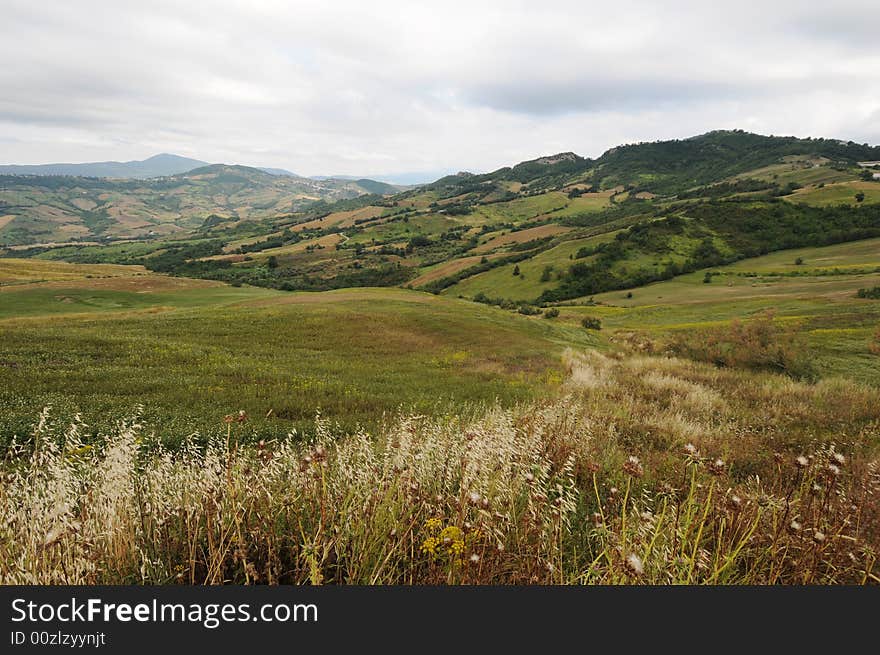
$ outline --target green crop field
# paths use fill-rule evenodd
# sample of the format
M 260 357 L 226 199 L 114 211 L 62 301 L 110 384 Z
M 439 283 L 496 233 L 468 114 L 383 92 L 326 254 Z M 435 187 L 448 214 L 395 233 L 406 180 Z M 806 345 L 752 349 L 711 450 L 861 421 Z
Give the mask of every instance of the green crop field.
M 81 411 L 98 430 L 139 407 L 163 436 L 179 438 L 194 431 L 220 429 L 223 415 L 244 408 L 251 416 L 254 433 L 276 435 L 296 428 L 310 430 L 316 411 L 352 430 L 357 425 L 372 425 L 398 411 L 441 413 L 456 405 L 522 401 L 561 382 L 560 354 L 567 345 L 586 346 L 596 341 L 574 327 L 509 314 L 500 310 L 413 291 L 366 289 L 313 294 L 294 294 L 158 276 L 134 277 L 24 285 L 0 291 L 0 370 L 5 378 L 0 398 L 4 408 L 0 429 L 6 438 L 25 435 L 44 405 L 52 405 L 59 421 Z

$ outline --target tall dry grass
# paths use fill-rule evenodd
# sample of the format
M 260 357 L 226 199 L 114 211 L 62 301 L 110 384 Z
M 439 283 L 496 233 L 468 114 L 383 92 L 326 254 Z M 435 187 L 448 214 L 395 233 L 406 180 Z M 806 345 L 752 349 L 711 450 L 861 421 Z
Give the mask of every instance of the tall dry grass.
M 559 398 L 512 410 L 496 408 L 475 419 L 403 416 L 376 434 L 337 435 L 331 425 L 318 418 L 316 440 L 306 445 L 293 434 L 272 442 L 248 443 L 245 417 L 229 417 L 228 438 L 201 445 L 194 437 L 172 452 L 162 448 L 137 421 L 126 421 L 99 443 L 84 443 L 81 420 L 62 434 L 51 431 L 44 412 L 29 442 L 16 445 L 7 455 L 0 485 L 0 582 L 50 584 L 384 583 L 389 584 L 482 583 L 644 583 L 743 584 L 878 583 L 880 465 L 875 458 L 880 436 L 880 393 L 842 380 L 808 385 L 781 376 L 730 371 L 678 359 L 641 356 L 617 359 L 593 353 L 568 353 L 569 378 Z

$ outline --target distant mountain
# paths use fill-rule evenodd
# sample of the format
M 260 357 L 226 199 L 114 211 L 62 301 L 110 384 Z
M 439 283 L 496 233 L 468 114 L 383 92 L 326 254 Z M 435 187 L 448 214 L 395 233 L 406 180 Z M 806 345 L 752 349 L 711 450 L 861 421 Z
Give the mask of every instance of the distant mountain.
M 410 187 L 430 183 L 440 178 L 453 172 L 450 168 L 445 170 L 428 171 L 405 173 L 374 175 L 371 179 L 379 180 L 385 183 L 399 187 Z M 324 180 L 348 180 L 355 181 L 359 179 L 364 179 L 359 176 L 343 175 L 318 175 L 316 176 L 310 176 L 310 179 L 323 181 Z
M 315 180 L 289 175 L 273 174 L 257 168 L 238 165 L 209 164 L 176 174 L 149 179 L 93 177 L 81 177 L 66 175 L 0 175 L 0 242 L 10 245 L 60 241 L 156 237 L 187 233 L 202 226 L 205 219 L 211 217 L 213 225 L 231 225 L 241 221 L 271 218 L 303 210 L 318 201 L 330 203 L 369 195 L 373 197 L 398 193 L 398 187 L 371 180 Z
M 303 177 L 285 169 L 278 168 L 262 167 L 256 167 L 260 170 L 269 174 L 278 176 L 295 177 Z
M 0 174 L 11 175 L 62 175 L 88 177 L 143 179 L 180 174 L 205 165 L 207 162 L 164 153 L 139 161 L 118 162 L 114 161 L 89 163 L 64 163 L 33 165 L 0 165 Z

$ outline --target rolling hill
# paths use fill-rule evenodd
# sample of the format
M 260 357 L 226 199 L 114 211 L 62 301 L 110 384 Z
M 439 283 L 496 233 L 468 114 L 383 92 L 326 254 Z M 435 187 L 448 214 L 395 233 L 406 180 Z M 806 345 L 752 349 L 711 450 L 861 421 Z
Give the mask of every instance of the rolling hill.
M 827 245 L 880 236 L 880 183 L 860 162 L 880 160 L 880 148 L 838 140 L 764 136 L 738 131 L 718 131 L 683 140 L 624 145 L 591 160 L 566 151 L 483 174 L 459 173 L 418 188 L 395 193 L 395 187 L 367 180 L 314 180 L 277 176 L 243 166 L 207 166 L 159 181 L 76 181 L 60 178 L 20 179 L 0 192 L 7 224 L 0 226 L 9 254 L 92 263 L 138 264 L 156 271 L 289 290 L 323 290 L 355 286 L 404 286 L 511 307 L 579 301 L 599 293 L 636 287 L 784 249 Z M 107 243 L 107 239 L 138 239 L 137 244 Z M 104 239 L 100 244 L 68 243 L 73 240 Z M 52 240 L 69 245 L 33 245 Z
M 795 140 L 731 132 L 612 150 L 595 161 L 564 152 L 482 175 L 460 173 L 402 193 L 319 199 L 298 180 L 244 167 L 208 166 L 155 182 L 28 177 L 33 201 L 92 200 L 85 226 L 98 242 L 0 247 L 0 447 L 6 450 L 0 539 L 0 581 L 84 583 L 418 582 L 803 584 L 880 582 L 877 504 L 880 388 L 880 185 L 863 163 L 880 159 L 876 148 L 823 140 Z M 123 238 L 119 228 L 137 207 L 167 211 L 169 233 Z M 22 229 L 20 215 L 4 214 L 6 229 Z M 60 506 L 70 530 L 56 532 Z
M 297 211 L 319 200 L 335 201 L 370 193 L 394 193 L 400 188 L 370 180 L 331 180 L 318 181 L 291 175 L 278 175 L 250 167 L 216 164 L 200 166 L 186 172 L 155 179 L 113 179 L 60 175 L 0 176 L 0 242 L 12 245 L 44 243 L 91 242 L 126 239 L 148 239 L 188 233 L 208 220 L 234 224 L 240 220 L 272 217 Z

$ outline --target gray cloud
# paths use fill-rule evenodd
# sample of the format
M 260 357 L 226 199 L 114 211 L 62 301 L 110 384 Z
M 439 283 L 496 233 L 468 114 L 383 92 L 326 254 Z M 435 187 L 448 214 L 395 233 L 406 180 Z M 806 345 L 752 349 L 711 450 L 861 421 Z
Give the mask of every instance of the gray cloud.
M 797 0 L 744 0 L 723 14 L 707 2 L 628 0 L 599 4 L 563 0 L 424 3 L 387 0 L 318 3 L 277 0 L 220 0 L 186 3 L 82 0 L 48 5 L 22 0 L 4 0 L 4 38 L 0 40 L 0 129 L 2 162 L 28 163 L 142 158 L 164 150 L 202 159 L 284 167 L 308 174 L 382 174 L 424 170 L 487 170 L 552 151 L 573 150 L 592 156 L 620 142 L 686 136 L 713 128 L 738 127 L 764 132 L 827 136 L 875 142 L 880 134 L 880 9 L 873 0 L 842 0 L 822 10 Z

